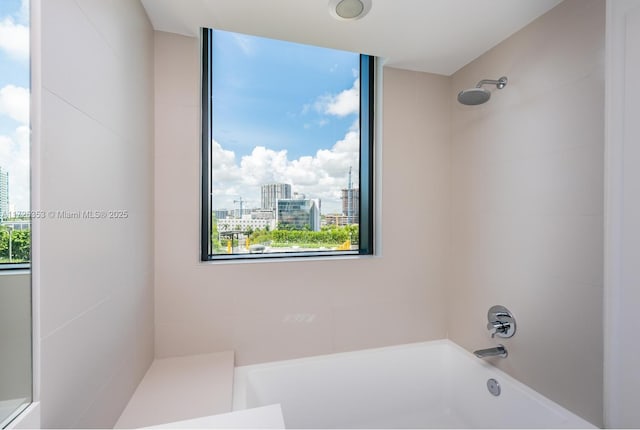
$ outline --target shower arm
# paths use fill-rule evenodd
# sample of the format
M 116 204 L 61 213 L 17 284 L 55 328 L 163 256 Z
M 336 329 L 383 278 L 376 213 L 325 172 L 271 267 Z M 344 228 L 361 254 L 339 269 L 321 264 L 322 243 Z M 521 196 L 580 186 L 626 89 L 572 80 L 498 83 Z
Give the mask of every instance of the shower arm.
M 507 84 L 507 77 L 502 76 L 500 79 L 496 80 L 485 79 L 478 82 L 478 83 L 475 88 L 481 88 L 483 84 L 484 85 L 495 85 L 499 89 L 503 89 Z

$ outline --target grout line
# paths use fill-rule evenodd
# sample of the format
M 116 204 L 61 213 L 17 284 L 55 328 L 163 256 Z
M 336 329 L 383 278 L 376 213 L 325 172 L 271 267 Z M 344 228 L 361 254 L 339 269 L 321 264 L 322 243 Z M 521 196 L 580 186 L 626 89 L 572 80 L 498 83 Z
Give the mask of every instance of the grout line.
M 62 330 L 87 314 L 93 311 L 108 301 L 111 300 L 111 296 L 107 296 L 98 302 L 85 309 L 85 310 L 78 314 L 74 317 L 68 320 L 50 332 L 40 338 L 40 342 L 43 342 L 55 334 Z
M 43 85 L 43 90 L 50 94 L 62 102 L 66 104 L 75 110 L 83 116 L 89 119 L 124 142 L 131 143 L 129 139 L 121 134 L 111 126 L 103 122 L 89 113 L 74 104 L 69 100 L 63 96 L 48 88 Z

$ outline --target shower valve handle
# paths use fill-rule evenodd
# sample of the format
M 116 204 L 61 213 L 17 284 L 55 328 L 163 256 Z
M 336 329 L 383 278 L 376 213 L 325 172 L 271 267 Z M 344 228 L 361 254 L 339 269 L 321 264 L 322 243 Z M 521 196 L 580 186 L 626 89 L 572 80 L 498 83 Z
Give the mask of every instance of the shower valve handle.
M 504 338 L 510 338 L 515 334 L 516 328 L 516 322 L 512 313 L 503 306 L 497 305 L 492 307 L 491 307 L 487 315 L 488 322 L 487 327 L 491 338 L 499 337 Z
M 492 339 L 493 338 L 497 335 L 499 336 L 502 334 L 507 334 L 510 326 L 509 322 L 504 323 L 499 321 L 493 321 L 495 322 L 490 322 L 487 324 L 487 328 Z

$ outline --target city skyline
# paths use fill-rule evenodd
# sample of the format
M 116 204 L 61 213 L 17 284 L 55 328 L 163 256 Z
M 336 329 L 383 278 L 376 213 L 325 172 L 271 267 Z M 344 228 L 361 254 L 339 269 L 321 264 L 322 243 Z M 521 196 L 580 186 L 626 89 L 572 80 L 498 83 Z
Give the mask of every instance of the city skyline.
M 246 199 L 234 200 L 233 206 L 212 208 L 212 214 L 226 213 L 228 215 L 223 217 L 216 215 L 217 219 L 227 218 L 230 213 L 232 217 L 240 218 L 245 215 L 250 215 L 254 212 L 263 212 L 266 210 L 275 210 L 277 205 L 277 200 L 316 200 L 319 204 L 322 200 L 317 198 L 296 192 L 292 192 L 291 184 L 278 183 L 260 184 L 261 192 L 261 197 L 259 205 L 248 206 Z M 359 219 L 359 187 L 343 188 L 340 191 L 340 210 L 334 212 L 320 211 L 321 215 L 344 215 L 355 219 Z M 240 210 L 240 204 L 242 204 L 242 208 Z

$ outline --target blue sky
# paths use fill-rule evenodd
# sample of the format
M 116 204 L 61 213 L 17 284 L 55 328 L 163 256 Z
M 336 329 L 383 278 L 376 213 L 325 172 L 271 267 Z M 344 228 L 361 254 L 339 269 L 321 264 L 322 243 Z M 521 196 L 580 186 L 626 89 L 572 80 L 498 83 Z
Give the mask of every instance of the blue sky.
M 28 0 L 0 0 L 0 166 L 5 170 L 9 171 L 9 182 L 10 204 L 17 211 L 29 210 L 29 130 L 28 126 L 29 106 L 29 51 Z
M 228 149 L 235 151 L 237 155 L 247 155 L 255 146 L 264 145 L 274 150 L 286 149 L 291 157 L 296 158 L 303 155 L 313 155 L 319 148 L 329 148 L 344 135 L 353 122 L 353 117 L 349 115 L 341 117 L 320 112 L 312 106 L 320 97 L 335 94 L 352 87 L 359 67 L 358 54 L 220 31 L 214 32 L 214 121 L 218 126 L 214 128 L 214 139 Z
M 233 208 L 232 200 L 240 196 L 249 201 L 249 207 L 259 206 L 259 188 L 262 183 L 277 182 L 292 183 L 293 191 L 304 193 L 307 198 L 320 198 L 323 202 L 323 213 L 338 212 L 340 189 L 346 187 L 348 170 L 351 165 L 357 170 L 357 129 L 359 90 L 359 54 L 232 33 L 216 30 L 214 34 L 213 90 L 214 142 L 214 170 L 214 208 Z M 218 151 L 218 163 L 215 158 Z

